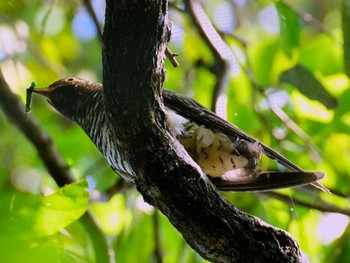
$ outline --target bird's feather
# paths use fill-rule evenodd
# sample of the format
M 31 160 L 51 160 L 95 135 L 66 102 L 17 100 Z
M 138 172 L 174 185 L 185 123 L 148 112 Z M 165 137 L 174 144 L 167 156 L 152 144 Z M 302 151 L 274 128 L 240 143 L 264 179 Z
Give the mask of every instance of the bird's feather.
M 258 143 L 267 157 L 276 161 L 291 171 L 292 172 L 277 172 L 273 173 L 269 172 L 259 174 L 257 178 L 250 182 L 244 182 L 238 183 L 233 180 L 226 180 L 222 178 L 215 178 L 214 182 L 220 190 L 248 191 L 257 191 L 270 190 L 279 188 L 288 187 L 313 183 L 315 187 L 325 190 L 323 186 L 316 181 L 324 177 L 324 173 L 320 172 L 313 172 L 305 171 L 297 165 L 273 149 L 244 132 L 234 125 L 226 121 L 192 99 L 165 89 L 163 95 L 164 104 L 168 107 L 182 116 L 191 120 L 210 129 L 214 129 L 225 134 L 232 139 L 242 139 L 252 143 Z

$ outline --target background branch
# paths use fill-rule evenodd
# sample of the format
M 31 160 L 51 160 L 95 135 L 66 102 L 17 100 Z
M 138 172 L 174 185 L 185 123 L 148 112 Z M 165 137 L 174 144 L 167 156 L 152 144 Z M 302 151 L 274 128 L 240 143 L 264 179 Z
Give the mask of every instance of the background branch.
M 29 114 L 25 114 L 25 107 L 20 99 L 17 95 L 13 94 L 0 69 L 0 106 L 7 117 L 11 122 L 17 126 L 20 131 L 24 134 L 37 150 L 40 157 L 49 172 L 51 177 L 55 180 L 56 184 L 61 187 L 65 185 L 73 182 L 73 178 L 70 169 L 61 156 L 52 141 L 49 135 L 43 130 L 35 119 Z M 91 214 L 87 211 L 81 218 L 80 220 L 87 232 L 91 236 L 92 244 L 94 248 L 95 255 L 99 262 L 110 262 L 107 243 L 104 235 L 100 228 L 97 225 Z
M 19 97 L 13 94 L 3 76 L 1 69 L 0 70 L 0 106 L 6 115 L 21 131 L 36 148 L 40 157 L 44 163 L 53 179 L 54 179 L 58 186 L 62 187 L 66 184 L 73 182 L 72 175 L 68 166 L 58 152 L 49 135 L 43 130 L 35 119 L 29 114 L 25 114 L 25 108 Z
M 317 200 L 317 201 L 312 203 L 312 204 L 297 197 L 293 197 L 283 194 L 276 192 L 265 192 L 261 194 L 277 199 L 285 203 L 290 203 L 291 199 L 292 200 L 294 204 L 300 205 L 306 207 L 319 210 L 320 211 L 330 213 L 339 213 L 345 215 L 350 216 L 350 210 L 348 209 L 343 209 L 339 207 L 325 202 L 321 200 Z
M 103 35 L 102 28 L 99 22 L 97 17 L 96 12 L 95 12 L 90 0 L 84 0 L 84 5 L 86 6 L 87 10 L 91 17 L 96 28 L 99 41 L 102 43 L 102 39 Z
M 228 83 L 229 74 L 230 66 L 230 54 L 232 54 L 231 50 L 223 40 L 214 27 L 202 6 L 199 0 L 186 0 L 186 5 L 193 22 L 202 38 L 214 56 L 215 62 L 214 60 L 213 72 L 216 77 L 211 104 L 211 108 L 213 111 L 218 113 L 218 107 L 226 109 L 226 105 L 217 105 L 220 96 L 226 96 L 226 90 Z M 220 117 L 226 118 L 226 116 L 222 116 Z
M 159 213 L 157 209 L 156 208 L 152 216 L 153 222 L 154 241 L 154 254 L 155 260 L 157 263 L 161 263 L 163 262 L 162 257 L 163 252 L 162 251 L 161 239 L 160 228 L 160 218 Z

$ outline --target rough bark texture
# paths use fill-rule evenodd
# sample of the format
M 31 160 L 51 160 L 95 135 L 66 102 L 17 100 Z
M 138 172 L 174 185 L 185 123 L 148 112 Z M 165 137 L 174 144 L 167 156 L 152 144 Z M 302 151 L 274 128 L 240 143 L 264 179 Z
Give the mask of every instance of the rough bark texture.
M 103 81 L 107 113 L 117 135 L 116 141 L 124 159 L 128 160 L 138 175 L 136 183 L 138 189 L 146 200 L 164 213 L 192 247 L 204 258 L 214 262 L 305 262 L 296 242 L 285 232 L 270 226 L 258 219 L 239 211 L 218 193 L 175 139 L 167 132 L 161 98 L 161 88 L 165 75 L 163 67 L 164 52 L 168 39 L 167 0 L 150 1 L 125 1 L 107 0 L 106 17 L 103 41 Z

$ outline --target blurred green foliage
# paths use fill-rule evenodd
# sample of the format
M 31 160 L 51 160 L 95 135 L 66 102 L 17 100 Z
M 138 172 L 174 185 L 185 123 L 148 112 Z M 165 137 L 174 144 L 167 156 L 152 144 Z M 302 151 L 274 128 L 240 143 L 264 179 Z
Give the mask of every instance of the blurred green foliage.
M 345 262 L 350 253 L 349 240 L 349 218 L 335 213 L 321 213 L 316 209 L 295 205 L 293 197 L 299 197 L 313 205 L 326 201 L 343 209 L 348 209 L 350 158 L 350 146 L 349 31 L 349 1 L 269 1 L 222 1 L 202 1 L 207 13 L 232 51 L 233 57 L 227 92 L 227 118 L 238 126 L 279 151 L 305 169 L 326 171 L 327 176 L 322 183 L 344 197 L 322 193 L 305 193 L 291 189 L 280 191 L 290 197 L 287 203 L 261 194 L 243 193 L 225 193 L 226 197 L 241 210 L 259 217 L 271 224 L 286 230 L 296 237 L 311 262 Z M 80 128 L 59 115 L 43 100 L 33 95 L 32 112 L 29 117 L 37 118 L 53 139 L 54 143 L 72 170 L 77 183 L 58 189 L 41 162 L 34 148 L 11 123 L 4 114 L 0 113 L 0 245 L 0 262 L 101 262 L 97 232 L 102 231 L 108 251 L 106 258 L 110 257 L 118 262 L 156 262 L 158 247 L 164 262 L 204 262 L 201 258 L 191 249 L 163 215 L 157 213 L 145 203 L 135 189 L 122 183 Z M 86 7 L 80 1 L 38 1 L 11 0 L 0 2 L 0 66 L 12 90 L 25 102 L 25 91 L 33 80 L 40 86 L 45 86 L 64 76 L 77 76 L 101 82 L 101 43 Z M 180 1 L 172 1 L 169 15 L 173 24 L 171 50 L 179 54 L 180 68 L 174 68 L 166 61 L 167 75 L 165 87 L 192 97 L 209 108 L 216 78 L 211 69 L 214 59 L 204 40 L 199 35 Z M 288 123 L 279 119 L 272 110 L 272 106 L 281 108 L 302 130 L 302 134 L 288 128 Z M 84 220 L 76 220 L 88 209 L 93 215 L 99 228 L 93 231 Z M 103 0 L 93 0 L 92 4 L 102 25 L 103 21 Z M 275 164 L 262 159 L 262 169 L 280 169 Z M 86 189 L 90 192 L 90 201 L 88 206 L 88 197 Z M 122 185 L 115 191 L 114 185 Z

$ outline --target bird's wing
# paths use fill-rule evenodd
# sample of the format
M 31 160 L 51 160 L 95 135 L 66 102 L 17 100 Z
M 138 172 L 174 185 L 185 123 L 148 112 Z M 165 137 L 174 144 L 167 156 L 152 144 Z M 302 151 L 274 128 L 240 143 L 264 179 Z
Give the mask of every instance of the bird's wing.
M 275 160 L 279 163 L 292 171 L 304 171 L 301 168 L 274 150 L 241 130 L 236 126 L 226 121 L 215 114 L 200 104 L 195 101 L 191 99 L 181 95 L 168 90 L 164 90 L 163 97 L 165 105 L 184 117 L 194 121 L 200 125 L 204 125 L 208 128 L 218 130 L 223 133 L 230 137 L 237 137 L 253 143 L 257 142 L 261 145 L 264 154 L 271 159 Z
M 185 96 L 164 89 L 163 96 L 164 104 L 168 107 L 184 117 L 194 121 L 195 122 L 200 125 L 205 125 L 207 128 L 219 131 L 225 134 L 229 137 L 243 139 L 249 142 L 260 144 L 264 154 L 271 159 L 276 161 L 291 171 L 290 173 L 283 173 L 286 175 L 278 177 L 281 173 L 278 172 L 274 173 L 261 173 L 262 177 L 260 178 L 263 182 L 268 183 L 268 181 L 276 186 L 274 187 L 260 190 L 267 190 L 285 187 L 312 183 L 324 177 L 324 173 L 320 172 L 307 172 L 273 149 L 244 132 L 234 125 L 224 120 L 197 102 Z M 257 182 L 249 182 L 245 183 L 245 186 L 240 186 L 236 183 L 237 189 L 232 189 L 234 182 L 231 183 L 214 179 L 218 182 L 215 182 L 216 185 L 221 185 L 222 190 L 234 190 L 243 191 L 258 190 L 253 186 L 260 183 Z M 303 178 L 301 182 L 298 178 L 288 185 L 290 175 L 293 176 L 298 177 L 298 175 Z M 324 189 L 319 183 L 314 183 L 316 187 Z M 248 184 L 252 185 L 250 190 Z

